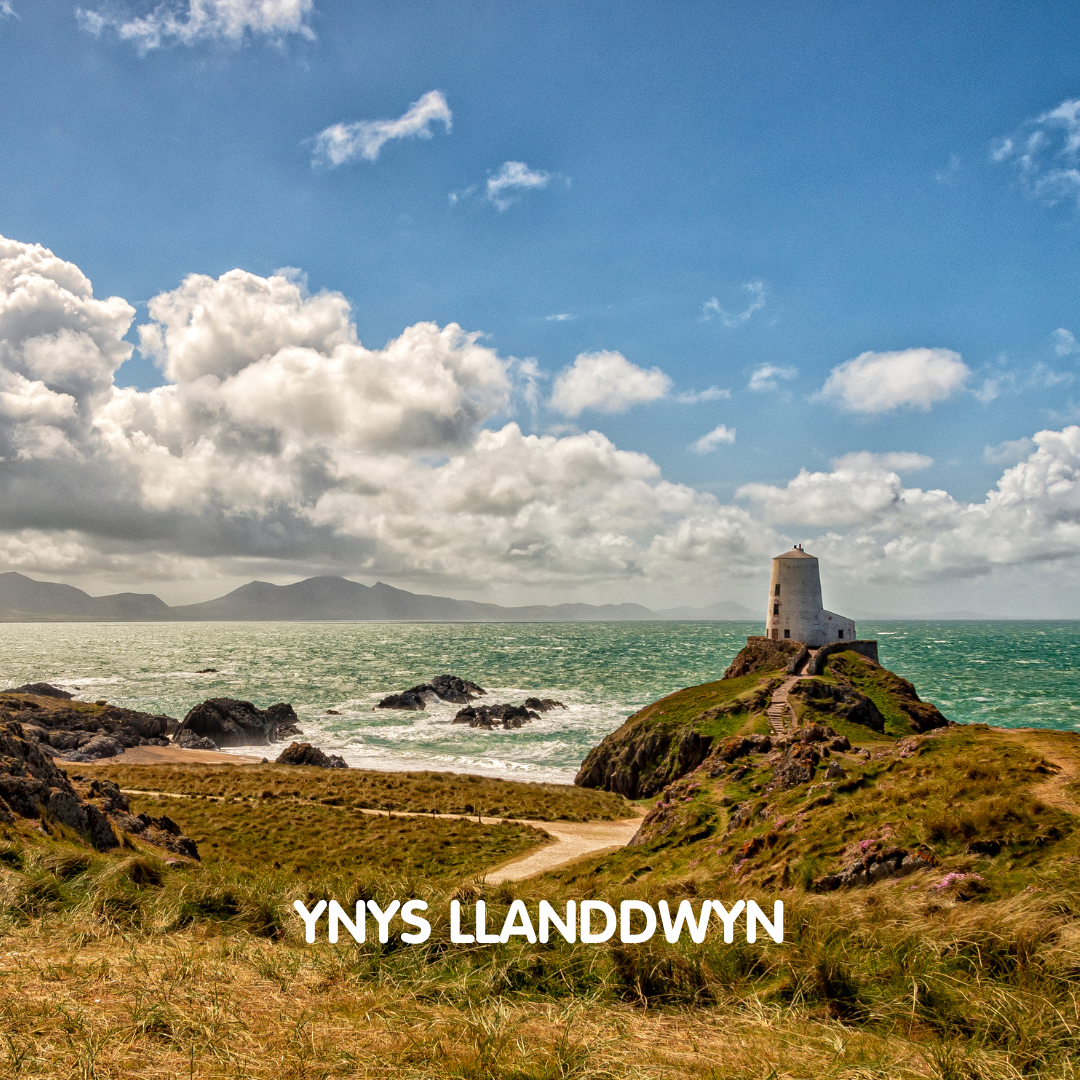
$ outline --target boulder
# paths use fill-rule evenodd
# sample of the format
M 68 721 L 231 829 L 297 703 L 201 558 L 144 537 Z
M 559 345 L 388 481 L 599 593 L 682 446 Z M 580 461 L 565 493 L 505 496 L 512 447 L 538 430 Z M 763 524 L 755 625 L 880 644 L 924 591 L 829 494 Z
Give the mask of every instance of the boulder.
M 347 765 L 342 757 L 335 755 L 328 755 L 318 748 L 309 743 L 301 743 L 293 742 L 281 752 L 274 764 L 312 766 L 321 768 L 340 769 L 348 769 Z
M 375 708 L 415 711 L 424 711 L 429 699 L 433 701 L 438 697 L 428 684 L 423 684 L 397 694 L 391 694 L 381 700 Z
M 486 691 L 476 684 L 453 675 L 444 674 L 438 676 L 431 680 L 430 687 L 441 700 L 456 704 L 466 704 L 474 698 L 485 695 Z
M 444 674 L 435 677 L 430 683 L 420 684 L 400 693 L 389 695 L 381 700 L 375 708 L 380 708 L 419 711 L 425 710 L 427 705 L 440 700 L 455 704 L 467 705 L 471 700 L 487 693 L 484 689 L 476 684 L 453 675 Z
M 66 760 L 74 762 L 88 762 L 117 756 L 124 753 L 125 747 L 124 743 L 117 737 L 104 734 L 98 734 L 93 736 L 78 749 L 65 754 Z
M 174 741 L 176 745 L 185 750 L 215 750 L 219 749 L 216 743 L 207 737 L 198 735 L 191 728 L 181 728 Z
M 508 704 L 470 706 L 458 711 L 453 720 L 454 724 L 466 724 L 474 728 L 485 728 L 489 730 L 500 726 L 504 729 L 515 729 L 534 719 L 539 719 L 538 714 L 527 709 L 523 706 Z
M 534 697 L 530 697 L 525 700 L 524 705 L 525 708 L 540 713 L 549 711 L 555 708 L 567 708 L 562 702 L 548 698 L 541 699 Z
M 267 745 L 278 740 L 281 735 L 299 734 L 295 713 L 290 705 L 282 703 L 260 710 L 250 702 L 228 698 L 216 698 L 207 700 L 191 709 L 182 722 L 173 740 L 180 745 L 184 730 L 192 730 L 195 734 L 211 740 L 219 747 L 228 746 Z

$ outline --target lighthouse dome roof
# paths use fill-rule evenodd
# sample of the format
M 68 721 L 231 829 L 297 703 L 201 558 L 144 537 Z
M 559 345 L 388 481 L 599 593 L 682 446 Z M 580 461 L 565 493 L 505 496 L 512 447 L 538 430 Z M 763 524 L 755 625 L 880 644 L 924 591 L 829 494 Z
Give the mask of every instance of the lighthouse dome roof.
M 816 560 L 816 557 L 804 552 L 801 547 L 796 547 L 773 558 L 776 559 L 812 559 Z

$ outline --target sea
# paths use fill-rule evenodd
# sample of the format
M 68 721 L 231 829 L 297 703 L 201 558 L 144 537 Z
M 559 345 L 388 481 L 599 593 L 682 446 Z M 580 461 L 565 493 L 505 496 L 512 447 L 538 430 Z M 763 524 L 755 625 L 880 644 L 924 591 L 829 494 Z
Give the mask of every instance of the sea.
M 759 623 L 709 622 L 554 623 L 216 622 L 208 623 L 127 623 L 0 624 L 0 688 L 43 680 L 74 691 L 78 697 L 182 718 L 192 706 L 210 697 L 239 697 L 262 707 L 281 701 L 293 704 L 307 739 L 358 767 L 391 770 L 436 770 L 479 773 L 522 780 L 571 782 L 586 753 L 638 708 L 680 688 L 720 678 L 748 635 L 762 632 Z M 955 722 L 1080 730 L 1080 621 L 885 622 L 859 624 L 859 636 L 878 639 L 881 663 L 912 681 L 921 695 Z M 486 703 L 522 702 L 526 696 L 550 697 L 565 703 L 519 729 L 486 731 L 452 723 L 459 706 L 439 704 L 417 713 L 374 709 L 380 699 L 443 673 L 456 674 L 486 688 Z

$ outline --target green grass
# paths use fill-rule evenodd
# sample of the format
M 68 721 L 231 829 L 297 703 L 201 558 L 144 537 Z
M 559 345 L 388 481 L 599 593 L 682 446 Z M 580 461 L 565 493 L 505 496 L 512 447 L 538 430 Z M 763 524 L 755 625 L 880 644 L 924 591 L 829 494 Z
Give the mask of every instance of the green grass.
M 156 798 L 140 796 L 129 799 L 133 813 L 145 812 L 155 818 L 167 813 L 198 846 L 205 865 L 238 865 L 254 873 L 282 872 L 280 876 L 308 881 L 331 875 L 360 875 L 379 873 L 408 878 L 459 879 L 482 875 L 487 869 L 549 842 L 548 836 L 529 826 L 509 823 L 479 824 L 471 820 L 376 816 L 351 809 L 317 804 L 268 800 L 253 804 L 247 801 L 211 802 L 205 799 Z
M 631 816 L 630 806 L 620 795 L 566 785 L 515 782 L 471 775 L 439 772 L 381 772 L 366 770 L 337 770 L 277 765 L 212 764 L 143 765 L 125 764 L 122 759 L 69 767 L 69 772 L 108 778 L 126 790 L 187 793 L 223 798 L 300 800 L 356 808 L 399 811 L 450 813 L 558 821 L 617 820 Z

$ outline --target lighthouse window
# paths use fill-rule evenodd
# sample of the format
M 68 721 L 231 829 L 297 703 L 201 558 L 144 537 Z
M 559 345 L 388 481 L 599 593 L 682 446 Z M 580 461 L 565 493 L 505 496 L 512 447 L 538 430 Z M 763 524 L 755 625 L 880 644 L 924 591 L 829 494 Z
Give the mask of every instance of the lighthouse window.
M 785 639 L 791 638 L 790 637 L 790 629 L 785 629 L 784 631 L 784 635 Z
M 773 608 L 773 614 L 778 616 L 779 612 L 779 605 L 774 603 Z
M 838 637 L 843 640 L 844 635 L 844 631 L 845 630 L 841 629 L 838 632 Z
M 780 585 L 778 582 L 775 586 L 774 593 L 775 597 L 780 595 Z

